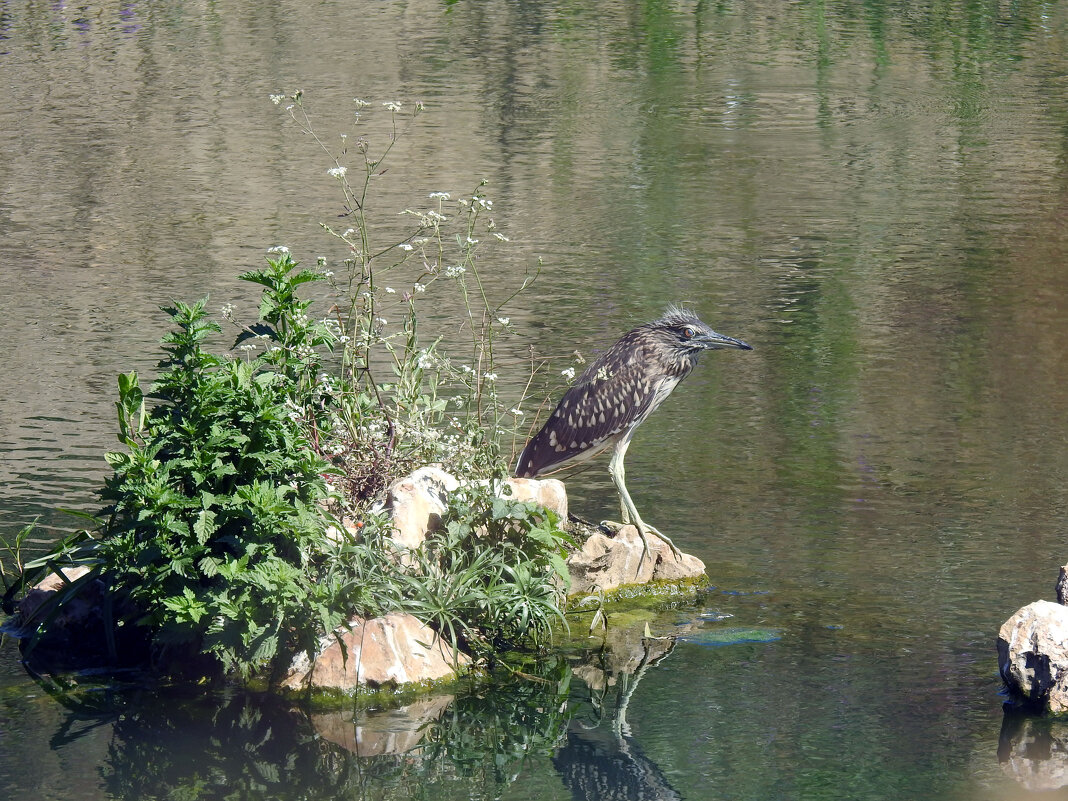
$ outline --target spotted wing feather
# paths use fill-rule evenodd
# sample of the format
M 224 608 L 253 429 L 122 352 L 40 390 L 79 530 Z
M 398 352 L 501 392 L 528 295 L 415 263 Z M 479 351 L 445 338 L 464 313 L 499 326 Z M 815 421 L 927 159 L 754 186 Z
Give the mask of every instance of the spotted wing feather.
M 624 435 L 627 430 L 644 420 L 654 406 L 655 396 L 645 381 L 645 373 L 637 363 L 630 361 L 612 371 L 600 362 L 594 364 L 565 394 L 542 429 L 528 443 L 521 454 L 517 465 L 516 474 L 521 477 L 534 477 L 572 462 L 592 457 Z

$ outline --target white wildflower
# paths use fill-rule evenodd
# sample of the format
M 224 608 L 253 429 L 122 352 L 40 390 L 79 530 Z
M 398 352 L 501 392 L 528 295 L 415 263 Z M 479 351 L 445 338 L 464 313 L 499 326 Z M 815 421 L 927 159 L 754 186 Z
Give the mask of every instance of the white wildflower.
M 285 95 L 279 94 L 272 94 L 268 97 L 274 105 L 279 105 L 282 101 L 286 99 Z
M 458 277 L 466 272 L 466 268 L 462 265 L 454 265 L 446 268 L 445 273 L 447 277 L 454 278 Z
M 362 108 L 370 105 L 369 101 L 366 101 L 359 98 L 353 98 L 353 101 L 357 108 Z
M 414 249 L 412 245 L 408 243 L 402 243 L 397 246 L 402 250 L 408 252 Z
M 509 238 L 498 232 L 496 232 L 492 235 L 499 241 L 506 242 L 510 242 Z
M 491 382 L 495 381 L 498 377 L 497 373 L 488 372 L 484 374 L 485 380 Z
M 386 318 L 380 317 L 375 317 L 375 322 L 380 325 L 384 326 L 388 324 L 388 320 Z
M 272 254 L 290 254 L 290 249 L 285 246 L 279 245 L 267 249 L 267 253 Z
M 525 413 L 517 407 L 512 407 L 514 408 L 509 409 L 509 413 L 515 416 L 521 416 Z
M 224 319 L 232 320 L 234 308 L 232 303 L 228 303 L 221 307 L 220 312 Z
M 569 367 L 561 371 L 561 375 L 565 377 L 569 381 L 574 379 L 576 372 L 573 367 Z
M 426 286 L 421 283 L 416 283 L 413 287 L 414 291 L 418 293 L 424 293 L 426 290 Z
M 447 192 L 433 192 L 428 195 L 429 199 L 450 200 L 452 196 Z
M 510 322 L 510 318 L 506 317 L 498 317 L 497 319 L 500 324 L 504 326 L 508 326 Z
M 396 290 L 392 287 L 386 286 L 384 291 L 388 294 L 395 294 Z
M 467 237 L 466 238 L 466 244 L 471 245 L 478 244 L 479 240 L 469 236 Z
M 340 179 L 344 177 L 347 172 L 347 168 L 343 166 L 336 166 L 327 170 L 328 175 Z
M 392 101 L 382 103 L 386 108 L 393 113 L 396 113 L 400 111 L 402 105 L 400 102 Z

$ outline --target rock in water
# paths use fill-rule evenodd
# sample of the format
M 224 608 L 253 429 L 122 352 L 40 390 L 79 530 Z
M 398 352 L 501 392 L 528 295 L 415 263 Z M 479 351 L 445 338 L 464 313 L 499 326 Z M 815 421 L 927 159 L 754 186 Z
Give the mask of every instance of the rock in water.
M 1040 600 L 1021 608 L 1001 626 L 998 637 L 999 670 L 1009 689 L 1033 705 L 1043 708 L 1054 714 L 1068 714 L 1068 607 L 1056 603 Z

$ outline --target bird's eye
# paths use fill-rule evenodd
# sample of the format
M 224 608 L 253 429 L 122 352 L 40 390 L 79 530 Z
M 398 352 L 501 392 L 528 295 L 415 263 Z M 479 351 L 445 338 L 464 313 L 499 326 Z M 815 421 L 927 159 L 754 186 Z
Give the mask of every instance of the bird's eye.
M 692 339 L 696 334 L 694 328 L 687 326 L 682 330 L 682 334 L 685 339 Z

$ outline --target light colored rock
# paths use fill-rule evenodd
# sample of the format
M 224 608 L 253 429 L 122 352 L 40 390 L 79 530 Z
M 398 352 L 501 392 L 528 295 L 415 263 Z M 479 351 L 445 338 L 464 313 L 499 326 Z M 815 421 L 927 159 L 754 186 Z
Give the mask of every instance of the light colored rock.
M 643 557 L 643 543 L 636 527 L 628 524 L 611 537 L 599 532 L 593 534 L 584 544 L 581 550 L 569 558 L 568 565 L 571 575 L 570 595 L 587 594 L 598 591 L 610 591 L 629 584 L 641 584 L 653 581 L 678 581 L 703 576 L 705 567 L 702 561 L 689 554 L 676 555 L 667 543 L 654 535 L 649 534 L 649 554 Z
M 441 517 L 447 511 L 449 494 L 459 488 L 461 482 L 435 464 L 421 468 L 394 483 L 388 490 L 384 506 L 390 513 L 395 533 L 393 540 L 400 547 L 411 550 L 420 547 L 429 533 L 441 526 Z M 511 478 L 503 484 L 511 490 L 508 496 L 516 500 L 533 502 L 553 510 L 565 524 L 567 520 L 567 497 L 563 483 L 556 479 L 537 480 Z
M 459 486 L 458 480 L 434 464 L 419 469 L 410 475 L 395 482 L 387 492 L 385 507 L 390 512 L 395 530 L 394 541 L 403 548 L 416 549 L 422 544 L 428 532 L 435 530 L 440 526 L 441 516 L 447 509 L 449 493 L 455 491 Z
M 304 653 L 296 658 L 283 684 L 288 689 L 299 690 L 310 687 L 351 693 L 360 687 L 377 688 L 443 680 L 454 677 L 458 669 L 468 665 L 471 661 L 464 653 L 454 654 L 444 641 L 436 637 L 434 632 L 413 616 L 394 613 L 384 617 L 371 619 L 353 618 L 339 637 L 324 641 L 324 646 L 312 663 Z
M 1055 588 L 1058 602 L 1063 605 L 1068 605 L 1068 565 L 1064 565 L 1060 569 L 1057 583 Z
M 1040 706 L 1055 714 L 1068 713 L 1068 606 L 1040 600 L 1021 608 L 1001 626 L 998 637 L 999 670 L 1009 688 L 1032 703 Z
M 566 490 L 563 482 L 557 479 L 538 479 L 510 478 L 505 482 L 511 489 L 512 493 L 511 497 L 516 500 L 533 502 L 555 512 L 562 524 L 566 526 L 568 519 L 568 506 Z

